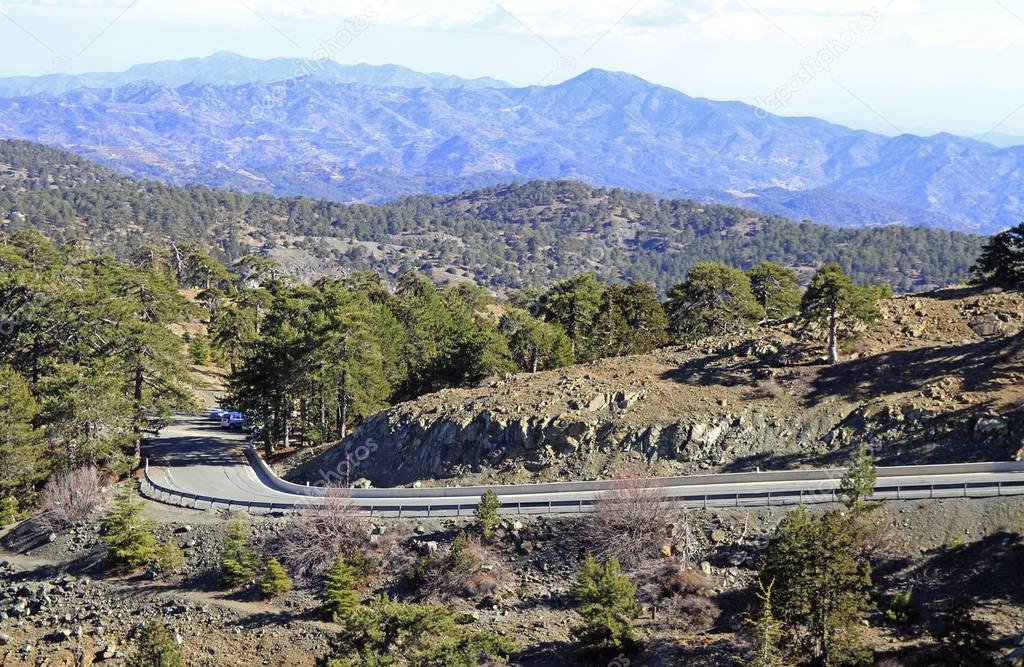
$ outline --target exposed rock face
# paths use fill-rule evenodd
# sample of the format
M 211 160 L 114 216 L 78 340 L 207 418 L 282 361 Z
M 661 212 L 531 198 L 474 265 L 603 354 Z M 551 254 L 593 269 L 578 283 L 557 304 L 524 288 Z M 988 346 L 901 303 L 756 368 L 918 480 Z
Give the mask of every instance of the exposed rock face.
M 331 478 L 331 471 L 351 461 L 351 477 L 369 478 L 377 487 L 421 481 L 502 483 L 603 477 L 625 462 L 646 461 L 661 475 L 842 464 L 853 448 L 867 443 L 885 464 L 1010 459 L 1022 447 L 1024 431 L 1018 401 L 1024 399 L 1024 364 L 1020 332 L 1024 325 L 1024 299 L 1020 294 L 943 293 L 928 297 L 899 298 L 884 304 L 885 317 L 838 366 L 823 365 L 819 344 L 790 327 L 707 341 L 689 350 L 677 349 L 495 381 L 475 390 L 446 390 L 387 410 L 366 421 L 344 443 L 293 472 L 292 478 L 318 481 Z M 979 312 L 999 321 L 999 330 L 975 331 Z

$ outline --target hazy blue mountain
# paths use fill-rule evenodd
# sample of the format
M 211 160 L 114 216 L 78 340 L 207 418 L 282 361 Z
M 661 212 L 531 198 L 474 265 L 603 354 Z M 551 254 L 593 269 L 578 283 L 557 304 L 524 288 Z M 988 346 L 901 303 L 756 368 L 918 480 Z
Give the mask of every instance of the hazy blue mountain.
M 16 77 L 0 78 L 0 96 L 11 97 L 45 93 L 58 94 L 81 88 L 112 88 L 139 81 L 152 81 L 159 84 L 175 87 L 194 82 L 221 85 L 236 85 L 259 82 L 271 82 L 307 76 L 328 81 L 412 88 L 424 87 L 457 88 L 508 87 L 506 83 L 491 78 L 465 79 L 450 75 L 421 73 L 398 65 L 341 64 L 335 61 L 288 58 L 260 60 L 223 51 L 207 57 L 155 62 L 136 65 L 122 72 L 92 73 L 78 75 L 52 74 L 36 77 Z
M 899 224 L 988 232 L 1024 221 L 1024 147 L 1004 148 L 951 135 L 888 137 L 812 119 L 769 116 L 746 104 L 695 98 L 624 73 L 592 70 L 558 85 L 526 87 L 400 87 L 337 82 L 316 74 L 280 81 L 229 85 L 191 82 L 180 86 L 141 81 L 110 89 L 79 89 L 59 95 L 36 95 L 0 100 L 0 134 L 62 146 L 136 176 L 353 201 L 380 201 L 411 193 L 441 193 L 528 179 L 567 178 L 673 196 L 693 196 L 841 226 Z

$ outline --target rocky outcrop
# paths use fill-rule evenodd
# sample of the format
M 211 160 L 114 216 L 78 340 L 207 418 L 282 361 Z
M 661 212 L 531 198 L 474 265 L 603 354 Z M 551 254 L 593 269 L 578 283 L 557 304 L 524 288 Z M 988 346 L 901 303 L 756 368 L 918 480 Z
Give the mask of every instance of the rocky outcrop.
M 370 418 L 341 445 L 293 470 L 291 478 L 310 481 L 365 478 L 377 485 L 449 483 L 504 483 L 604 477 L 626 462 L 649 463 L 660 475 L 842 464 L 854 448 L 866 443 L 885 464 L 1011 459 L 1024 445 L 1019 405 L 1024 399 L 1024 357 L 1020 354 L 1024 301 L 1020 294 L 971 292 L 895 299 L 885 304 L 885 319 L 858 342 L 858 348 L 836 367 L 823 364 L 818 342 L 792 327 L 703 342 L 696 348 L 605 360 L 589 365 L 496 380 L 474 390 L 446 390 L 393 408 Z M 998 327 L 977 326 L 978 315 L 1000 323 Z

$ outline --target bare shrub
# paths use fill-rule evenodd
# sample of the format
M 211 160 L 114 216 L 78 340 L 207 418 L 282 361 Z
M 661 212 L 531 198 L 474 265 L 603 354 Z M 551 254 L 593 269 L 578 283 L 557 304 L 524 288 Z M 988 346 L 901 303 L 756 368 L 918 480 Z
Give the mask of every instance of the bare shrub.
M 43 490 L 40 497 L 41 514 L 39 518 L 40 523 L 52 531 L 62 530 L 86 519 L 102 500 L 100 479 L 96 467 L 87 466 L 71 470 L 49 480 Z
M 891 508 L 883 506 L 865 514 L 860 514 L 854 519 L 857 523 L 860 530 L 864 556 L 874 563 L 897 560 L 907 557 L 910 551 L 909 540 L 905 531 L 901 529 L 898 516 Z
M 473 597 L 484 596 L 492 592 L 498 587 L 503 570 L 496 560 L 493 550 L 484 542 L 463 532 L 458 535 L 452 543 L 436 553 L 421 557 L 409 572 L 411 583 L 428 597 L 435 596 L 443 600 L 455 597 Z
M 646 559 L 658 556 L 661 546 L 669 542 L 675 511 L 666 501 L 663 488 L 651 485 L 651 473 L 646 467 L 632 466 L 621 472 L 609 490 L 600 495 L 594 503 L 595 511 L 588 521 L 587 535 L 593 554 L 601 560 L 616 557 L 624 569 L 631 570 L 636 568 Z
M 324 497 L 315 499 L 316 504 L 296 511 L 291 517 L 272 549 L 279 560 L 287 565 L 289 570 L 298 578 L 306 581 L 320 578 L 335 562 L 339 554 L 361 553 L 367 542 L 368 527 L 365 519 L 359 515 L 356 507 L 351 501 L 350 490 L 337 487 L 329 487 Z
M 677 561 L 665 561 L 650 574 L 648 582 L 640 588 L 652 608 L 661 614 L 659 620 L 663 626 L 687 632 L 702 632 L 710 629 L 718 617 L 720 610 L 715 598 L 712 581 L 701 571 L 686 567 L 680 567 Z

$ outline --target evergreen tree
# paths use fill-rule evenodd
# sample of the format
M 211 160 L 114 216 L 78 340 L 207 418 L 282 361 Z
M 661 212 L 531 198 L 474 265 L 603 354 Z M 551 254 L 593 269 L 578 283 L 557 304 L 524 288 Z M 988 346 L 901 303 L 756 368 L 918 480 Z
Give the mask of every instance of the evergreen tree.
M 804 294 L 801 303 L 801 313 L 805 320 L 825 327 L 828 335 L 828 357 L 830 365 L 837 363 L 839 341 L 853 338 L 855 327 L 862 324 L 870 324 L 881 317 L 876 302 L 885 295 L 885 291 L 877 286 L 861 286 L 854 283 L 842 270 L 838 264 L 830 263 L 823 266 L 818 270 Z
M 275 558 L 270 558 L 267 562 L 260 583 L 260 590 L 267 598 L 273 598 L 289 592 L 292 588 L 292 581 L 287 571 L 281 563 Z
M 799 310 L 801 291 L 798 284 L 798 274 L 790 268 L 771 262 L 764 262 L 748 271 L 753 296 L 763 310 L 765 319 L 769 321 L 785 320 L 797 314 Z
M 587 362 L 598 358 L 602 343 L 598 338 L 598 323 L 605 291 L 605 286 L 592 274 L 582 274 L 554 283 L 541 300 L 544 320 L 558 324 L 569 337 L 572 343 L 572 352 L 578 362 Z
M 139 636 L 137 653 L 130 663 L 133 667 L 183 667 L 185 663 L 182 658 L 176 641 L 167 626 L 158 620 L 150 620 L 145 623 Z
M 327 570 L 324 576 L 323 608 L 335 623 L 344 623 L 349 620 L 360 603 L 360 598 L 357 591 L 357 579 L 355 570 L 347 561 L 343 555 L 339 555 L 332 567 Z
M 259 557 L 249 544 L 250 534 L 249 526 L 240 520 L 234 520 L 229 525 L 223 543 L 220 560 L 221 568 L 221 576 L 224 584 L 230 588 L 237 587 L 253 580 L 259 572 Z
M 0 525 L 5 525 L 17 519 L 19 505 L 27 508 L 31 503 L 36 485 L 45 478 L 46 468 L 43 458 L 44 432 L 33 427 L 33 421 L 41 411 L 27 383 L 12 367 L 0 365 L 0 504 Z
M 785 644 L 793 647 L 796 657 L 824 667 L 862 662 L 867 654 L 860 635 L 860 624 L 870 609 L 871 567 L 861 552 L 859 529 L 848 519 L 835 510 L 814 517 L 801 507 L 788 515 L 778 527 L 766 551 L 760 575 L 761 586 L 772 588 L 773 608 L 791 638 Z
M 870 509 L 867 500 L 874 492 L 877 478 L 877 470 L 870 452 L 867 446 L 861 446 L 856 452 L 846 469 L 842 477 L 837 495 L 841 502 L 847 509 L 858 512 Z
M 1024 222 L 1015 227 L 1001 232 L 991 237 L 984 247 L 980 256 L 971 270 L 975 282 L 988 285 L 1014 286 L 1024 283 Z
M 666 308 L 673 338 L 680 342 L 690 342 L 707 336 L 732 334 L 744 330 L 757 323 L 764 314 L 751 292 L 750 279 L 740 270 L 721 264 L 709 262 L 698 262 L 690 271 L 686 281 L 672 288 Z
M 160 553 L 155 533 L 155 523 L 141 518 L 142 506 L 133 502 L 133 490 L 126 486 L 117 495 L 114 506 L 104 517 L 101 522 L 103 540 L 107 546 L 109 558 L 116 564 L 137 568 L 154 562 Z
M 622 572 L 618 561 L 613 556 L 600 565 L 589 554 L 578 570 L 571 592 L 577 611 L 583 619 L 583 625 L 574 629 L 573 634 L 588 648 L 598 650 L 619 650 L 631 645 L 634 639 L 632 621 L 639 615 L 640 607 L 636 600 L 636 588 Z
M 337 638 L 332 656 L 325 663 L 326 667 L 354 667 L 362 665 L 442 665 L 446 667 L 474 667 L 485 664 L 504 663 L 518 648 L 516 644 L 502 637 L 472 630 L 461 622 L 451 610 L 432 604 L 412 604 L 395 601 L 381 595 L 353 613 Z
M 663 307 L 659 301 L 654 286 L 649 283 L 632 283 L 627 286 L 612 286 L 606 289 L 599 319 L 599 329 L 604 340 L 603 350 L 605 356 L 616 356 L 647 353 L 668 343 L 668 321 Z
M 760 605 L 757 617 L 747 620 L 752 647 L 750 658 L 741 664 L 745 667 L 784 667 L 785 663 L 779 650 L 779 643 L 782 637 L 782 627 L 775 617 L 772 604 L 772 594 L 773 582 L 766 585 L 759 579 L 756 595 Z
M 572 343 L 558 325 L 538 320 L 524 310 L 511 309 L 502 316 L 499 325 L 499 330 L 508 340 L 510 354 L 514 362 L 523 370 L 531 373 L 565 366 L 573 363 Z
M 496 529 L 500 522 L 500 518 L 498 511 L 501 506 L 501 502 L 497 494 L 488 489 L 481 497 L 475 512 L 477 528 L 481 536 L 484 540 L 489 542 L 493 540 Z

